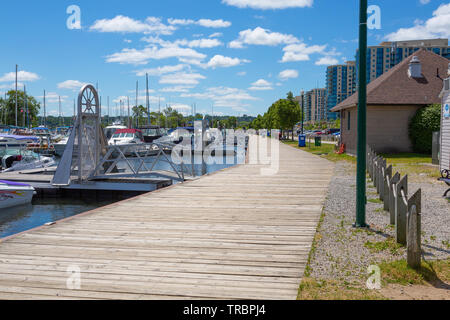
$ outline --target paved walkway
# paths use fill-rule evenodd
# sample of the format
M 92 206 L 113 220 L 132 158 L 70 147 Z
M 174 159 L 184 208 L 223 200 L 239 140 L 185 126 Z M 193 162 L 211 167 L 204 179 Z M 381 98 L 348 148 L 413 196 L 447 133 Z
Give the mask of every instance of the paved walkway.
M 213 174 L 194 181 L 160 190 L 89 212 L 81 215 L 8 238 L 0 243 L 0 298 L 9 299 L 188 299 L 295 299 L 305 267 L 333 169 L 333 163 L 280 143 L 280 171 L 274 176 L 260 176 L 260 165 L 242 165 Z M 68 279 L 68 268 L 81 271 L 80 289 L 71 291 L 70 286 L 78 282 Z

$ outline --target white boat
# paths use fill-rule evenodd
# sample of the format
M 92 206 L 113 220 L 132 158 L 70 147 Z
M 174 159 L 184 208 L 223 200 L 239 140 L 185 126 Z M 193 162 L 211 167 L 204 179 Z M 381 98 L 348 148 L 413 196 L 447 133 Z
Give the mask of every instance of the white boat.
M 111 138 L 117 130 L 122 129 L 127 129 L 127 127 L 122 125 L 118 122 L 114 122 L 112 126 L 109 126 L 104 129 L 105 137 L 106 135 L 107 140 L 111 139 Z
M 110 145 L 117 145 L 138 144 L 145 144 L 144 139 L 142 131 L 135 129 L 117 129 L 110 139 L 108 143 Z
M 8 135 L 10 134 L 0 134 L 0 147 L 23 147 L 28 145 L 29 144 L 39 143 L 40 141 L 39 137 L 33 136 L 10 135 Z
M 32 186 L 26 184 L 8 181 L 0 180 L 0 209 L 3 209 L 31 203 L 35 190 Z
M 63 154 L 65 150 L 66 146 L 68 142 L 69 136 L 66 136 L 59 141 L 53 144 L 56 156 L 62 157 Z
M 51 157 L 45 157 L 30 151 L 16 150 L 7 150 L 4 154 L 0 156 L 1 160 L 0 164 L 3 171 L 0 172 L 7 172 L 25 170 L 38 169 L 51 167 L 56 166 L 55 160 Z

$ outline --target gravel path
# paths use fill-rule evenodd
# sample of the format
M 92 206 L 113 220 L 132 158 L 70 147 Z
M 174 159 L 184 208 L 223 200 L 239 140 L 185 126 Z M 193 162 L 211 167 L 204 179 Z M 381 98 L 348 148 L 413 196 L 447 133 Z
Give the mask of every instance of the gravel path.
M 371 226 L 369 230 L 363 229 L 356 229 L 351 226 L 355 220 L 355 202 L 356 186 L 355 165 L 345 162 L 337 162 L 336 170 L 330 186 L 324 209 L 324 218 L 320 228 L 316 248 L 310 263 L 311 271 L 310 276 L 314 278 L 331 280 L 336 279 L 352 282 L 365 282 L 367 278 L 367 269 L 369 265 L 385 261 L 391 261 L 406 258 L 406 253 L 404 247 L 397 247 L 393 239 L 395 235 L 393 226 L 389 226 L 389 214 L 383 210 L 383 203 L 371 203 L 369 199 L 379 199 L 375 189 L 370 181 L 368 187 L 367 223 Z M 450 203 L 441 197 L 446 188 L 444 184 L 416 183 L 409 183 L 410 196 L 419 188 L 422 188 L 422 228 L 423 232 L 422 241 L 422 247 L 425 259 L 439 259 L 450 258 Z M 380 249 L 383 243 L 389 245 Z

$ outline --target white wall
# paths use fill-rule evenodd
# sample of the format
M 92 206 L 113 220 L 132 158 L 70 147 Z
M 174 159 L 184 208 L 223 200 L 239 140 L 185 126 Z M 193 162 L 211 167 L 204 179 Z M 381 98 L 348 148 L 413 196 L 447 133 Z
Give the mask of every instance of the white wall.
M 444 109 L 446 104 L 450 106 L 450 90 L 443 93 L 443 98 L 441 114 L 441 132 L 440 137 L 441 135 L 440 152 L 440 162 L 441 170 L 450 170 L 450 117 L 446 118 L 444 116 Z

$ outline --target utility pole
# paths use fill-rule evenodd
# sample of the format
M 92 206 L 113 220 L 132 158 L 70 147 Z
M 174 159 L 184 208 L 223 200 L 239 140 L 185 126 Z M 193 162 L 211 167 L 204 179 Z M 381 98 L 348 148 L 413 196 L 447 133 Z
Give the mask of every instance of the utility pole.
M 18 66 L 16 63 L 15 85 L 15 125 L 17 128 L 18 124 Z
M 357 142 L 357 175 L 356 216 L 356 222 L 354 226 L 358 228 L 365 228 L 369 226 L 366 223 L 366 159 L 367 155 L 366 153 L 367 131 L 366 127 L 367 117 L 367 84 L 366 79 L 367 57 L 367 0 L 360 0 L 360 14 L 359 37 L 359 66 L 358 75 L 359 79 L 357 119 L 358 123 L 357 129 L 358 133 Z
M 300 104 L 301 102 L 301 111 L 302 115 L 301 120 L 301 133 L 303 136 L 304 132 L 304 92 L 302 89 L 300 97 L 301 99 Z

